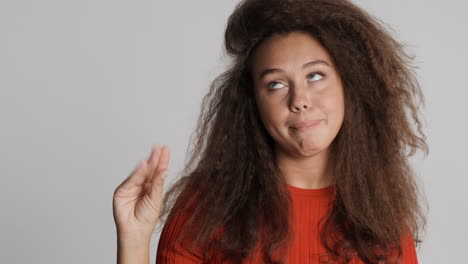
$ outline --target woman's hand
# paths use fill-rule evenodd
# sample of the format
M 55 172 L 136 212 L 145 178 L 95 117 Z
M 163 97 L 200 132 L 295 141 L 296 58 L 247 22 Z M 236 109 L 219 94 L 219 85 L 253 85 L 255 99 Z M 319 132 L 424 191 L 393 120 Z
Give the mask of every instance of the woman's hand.
M 114 192 L 113 201 L 113 213 L 118 235 L 122 240 L 123 238 L 134 240 L 143 239 L 150 240 L 154 228 L 158 220 L 162 202 L 164 176 L 168 170 L 169 154 L 169 149 L 166 147 L 160 147 L 156 145 L 152 147 L 152 152 L 148 160 L 142 160 L 129 177 L 120 184 Z

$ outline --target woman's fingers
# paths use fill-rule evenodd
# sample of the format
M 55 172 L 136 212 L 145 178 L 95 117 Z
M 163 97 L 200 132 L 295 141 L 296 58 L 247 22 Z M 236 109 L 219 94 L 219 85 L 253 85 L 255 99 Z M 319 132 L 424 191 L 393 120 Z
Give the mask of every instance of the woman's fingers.
M 125 190 L 129 190 L 136 187 L 141 188 L 148 180 L 157 164 L 160 155 L 161 149 L 158 145 L 153 146 L 151 154 L 148 160 L 144 160 L 139 163 L 135 169 L 127 179 L 122 183 L 120 187 Z
M 159 200 L 162 197 L 164 181 L 164 175 L 167 173 L 168 169 L 168 165 L 170 157 L 169 148 L 166 146 L 162 148 L 159 160 L 151 178 L 152 185 L 151 186 L 150 198 L 154 201 L 157 199 Z
M 169 148 L 166 146 L 165 145 L 161 151 L 161 154 L 159 158 L 159 161 L 156 168 L 155 173 L 156 174 L 160 173 L 160 172 L 168 170 L 169 156 Z M 153 177 L 156 175 L 152 175 Z
M 150 180 L 154 170 L 156 167 L 160 158 L 162 148 L 158 145 L 157 144 L 152 147 L 152 151 L 150 156 L 148 159 L 148 165 L 150 173 L 151 174 L 146 176 L 149 177 L 147 180 Z

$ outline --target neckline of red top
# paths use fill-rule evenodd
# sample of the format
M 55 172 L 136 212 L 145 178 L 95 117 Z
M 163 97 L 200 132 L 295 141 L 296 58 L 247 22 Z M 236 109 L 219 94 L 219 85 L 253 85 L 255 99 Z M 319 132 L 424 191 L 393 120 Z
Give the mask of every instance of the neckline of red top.
M 287 184 L 288 188 L 293 195 L 307 196 L 312 197 L 332 197 L 336 188 L 336 184 L 331 185 L 323 188 L 315 189 L 306 189 L 297 187 Z

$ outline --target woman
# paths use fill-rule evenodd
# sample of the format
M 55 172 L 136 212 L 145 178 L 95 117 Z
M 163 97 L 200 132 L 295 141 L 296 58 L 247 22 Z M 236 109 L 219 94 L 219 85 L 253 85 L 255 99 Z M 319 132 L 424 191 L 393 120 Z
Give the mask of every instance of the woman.
M 240 3 L 229 18 L 225 34 L 225 49 L 233 60 L 228 70 L 215 79 L 204 101 L 198 125 L 195 146 L 182 177 L 168 191 L 162 201 L 163 178 L 169 159 L 168 149 L 156 147 L 152 154 L 114 193 L 114 211 L 119 239 L 119 263 L 136 263 L 138 258 L 147 263 L 150 236 L 158 218 L 167 216 L 158 247 L 156 263 L 418 263 L 414 244 L 419 241 L 419 232 L 425 227 L 425 216 L 420 205 L 415 175 L 407 159 L 419 149 L 429 153 L 418 115 L 418 97 L 424 104 L 424 97 L 410 65 L 411 59 L 378 21 L 363 10 L 346 0 L 245 0 Z M 413 131 L 409 116 L 417 126 Z

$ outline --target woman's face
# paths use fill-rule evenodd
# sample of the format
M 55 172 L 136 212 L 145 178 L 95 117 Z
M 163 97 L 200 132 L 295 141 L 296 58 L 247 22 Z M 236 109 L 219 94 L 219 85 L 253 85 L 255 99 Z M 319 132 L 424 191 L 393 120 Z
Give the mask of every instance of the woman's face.
M 339 131 L 344 117 L 344 95 L 341 80 L 326 49 L 316 40 L 308 34 L 300 32 L 293 32 L 286 35 L 274 35 L 260 44 L 253 55 L 251 72 L 255 89 L 255 97 L 264 126 L 269 133 L 276 142 L 276 151 L 280 151 L 293 156 L 312 156 L 327 149 Z

